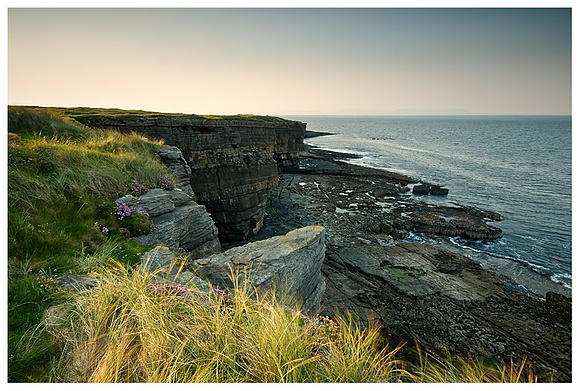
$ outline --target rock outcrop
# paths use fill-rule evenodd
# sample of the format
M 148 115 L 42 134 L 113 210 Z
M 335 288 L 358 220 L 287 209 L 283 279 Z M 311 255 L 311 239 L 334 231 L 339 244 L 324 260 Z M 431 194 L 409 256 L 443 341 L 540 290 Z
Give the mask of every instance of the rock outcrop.
M 143 210 L 147 212 L 153 223 L 154 227 L 151 233 L 135 238 L 142 243 L 150 245 L 163 244 L 172 248 L 180 248 L 190 251 L 193 257 L 201 257 L 221 252 L 221 245 L 217 236 L 218 232 L 214 223 L 203 205 L 200 205 L 193 201 L 191 196 L 179 189 L 170 191 L 161 189 L 153 189 L 140 196 L 127 195 L 116 200 L 124 203 L 133 210 Z
M 427 195 L 431 194 L 432 195 L 441 196 L 448 195 L 449 189 L 443 187 L 438 185 L 424 184 L 418 184 L 413 187 L 412 193 L 416 195 Z
M 191 186 L 191 170 L 180 149 L 172 146 L 166 146 L 159 150 L 157 154 L 165 165 L 172 173 L 177 180 L 176 187 L 180 189 L 191 197 L 195 202 L 196 197 Z
M 541 381 L 571 381 L 571 302 L 556 284 L 550 284 L 550 289 L 561 294 L 536 293 L 546 297 L 545 302 L 510 288 L 517 284 L 510 276 L 492 273 L 472 259 L 450 251 L 438 245 L 411 243 L 402 241 L 410 232 L 427 233 L 432 239 L 444 235 L 492 239 L 501 236 L 501 230 L 489 224 L 502 218 L 498 214 L 464 206 L 449 207 L 426 204 L 413 198 L 404 183 L 414 183 L 413 179 L 397 177 L 383 171 L 348 165 L 330 159 L 328 153 L 312 150 L 303 156 L 300 171 L 280 176 L 280 186 L 272 191 L 264 227 L 258 236 L 280 235 L 297 227 L 313 224 L 322 224 L 326 231 L 326 255 L 322 268 L 327 284 L 319 312 L 323 315 L 350 312 L 363 320 L 372 319 L 378 323 L 389 343 L 395 345 L 403 339 L 413 346 L 413 339 L 418 340 L 422 350 L 443 354 L 447 351 L 465 357 L 499 359 L 506 363 L 526 357 Z
M 117 129 L 124 132 L 138 132 L 151 138 L 164 140 L 166 144 L 177 147 L 181 150 L 191 170 L 191 185 L 199 203 L 206 205 L 218 228 L 221 237 L 227 241 L 243 241 L 255 235 L 263 226 L 264 210 L 269 191 L 278 184 L 278 173 L 296 169 L 298 165 L 298 154 L 302 150 L 306 124 L 274 117 L 237 116 L 232 118 L 210 119 L 192 115 L 169 115 L 150 113 L 139 115 L 107 115 L 102 111 L 98 114 L 75 115 L 75 119 L 85 125 Z
M 416 195 L 428 195 L 429 193 L 429 187 L 428 185 L 420 184 L 419 185 L 415 185 L 413 188 L 412 193 Z
M 206 279 L 219 286 L 224 287 L 232 286 L 232 272 L 235 278 L 238 278 L 240 283 L 244 280 L 260 291 L 266 291 L 274 289 L 286 294 L 294 295 L 302 304 L 303 311 L 307 313 L 315 313 L 319 308 L 322 297 L 326 287 L 325 280 L 321 273 L 321 268 L 325 253 L 325 229 L 320 226 L 309 226 L 294 230 L 282 236 L 276 236 L 265 240 L 253 242 L 243 246 L 235 247 L 225 252 L 208 257 L 195 260 L 190 263 L 190 267 L 196 275 Z
M 180 265 L 177 258 L 171 249 L 165 246 L 157 246 L 142 256 L 142 262 L 139 268 L 140 272 L 149 273 L 153 273 L 153 278 L 159 282 L 179 285 L 184 286 L 192 286 L 206 292 L 210 287 L 208 283 Z

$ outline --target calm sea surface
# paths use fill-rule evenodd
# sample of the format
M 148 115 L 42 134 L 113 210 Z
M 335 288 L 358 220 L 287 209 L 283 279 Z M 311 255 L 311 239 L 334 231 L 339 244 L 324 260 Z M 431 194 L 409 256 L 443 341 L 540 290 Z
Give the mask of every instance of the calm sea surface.
M 516 281 L 516 287 L 541 295 L 548 290 L 566 290 L 572 286 L 571 266 L 572 226 L 572 165 L 571 116 L 486 116 L 412 117 L 292 116 L 288 118 L 307 122 L 307 130 L 331 132 L 336 135 L 306 139 L 308 144 L 325 149 L 358 153 L 363 158 L 350 160 L 354 163 L 405 174 L 424 181 L 445 185 L 451 190 L 447 197 L 415 197 L 431 203 L 458 204 L 479 207 L 500 213 L 505 220 L 494 224 L 503 230 L 504 238 L 491 242 L 454 239 L 439 245 L 448 246 L 477 260 L 485 267 L 509 276 Z M 429 241 L 426 237 L 414 236 L 410 240 Z

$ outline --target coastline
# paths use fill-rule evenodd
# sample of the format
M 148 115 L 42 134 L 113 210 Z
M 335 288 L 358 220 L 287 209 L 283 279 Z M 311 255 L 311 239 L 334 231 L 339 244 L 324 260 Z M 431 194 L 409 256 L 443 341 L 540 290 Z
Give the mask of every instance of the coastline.
M 568 297 L 572 297 L 572 289 L 557 281 L 552 280 L 549 276 L 541 274 L 532 268 L 528 267 L 525 261 L 519 260 L 502 255 L 476 249 L 460 243 L 455 238 L 443 235 L 430 235 L 424 236 L 419 234 L 414 241 L 430 243 L 471 258 L 478 262 L 487 270 L 509 280 L 507 284 L 516 290 L 537 298 L 543 299 L 548 291 L 553 291 Z M 348 164 L 368 173 L 374 170 L 387 176 L 395 178 L 399 177 L 411 184 L 439 185 L 384 169 L 365 165 L 357 164 L 356 160 L 363 158 L 362 154 L 324 149 L 304 143 L 307 155 L 317 155 L 320 159 Z M 305 137 L 305 141 L 310 138 L 333 135 L 335 133 L 307 130 Z M 419 202 L 426 202 L 439 201 L 446 198 L 434 196 L 419 196 L 413 198 Z M 479 210 L 470 206 L 453 202 L 458 208 L 468 208 Z
M 548 294 L 549 288 L 534 297 L 519 289 L 519 283 L 489 267 L 492 262 L 485 266 L 470 257 L 462 255 L 457 246 L 408 241 L 409 235 L 427 234 L 431 237 L 462 237 L 497 238 L 498 232 L 488 222 L 501 218 L 492 212 L 468 207 L 448 207 L 428 204 L 408 195 L 416 178 L 344 162 L 357 156 L 319 149 L 306 145 L 298 168 L 280 176 L 280 184 L 271 191 L 263 228 L 254 241 L 281 234 L 298 227 L 315 224 L 324 226 L 327 230 L 327 251 L 322 270 L 326 279 L 327 289 L 322 302 L 322 313 L 327 315 L 345 311 L 355 314 L 362 320 L 374 319 L 382 325 L 385 338 L 393 342 L 418 340 L 425 351 L 440 352 L 447 350 L 469 357 L 484 357 L 506 361 L 526 357 L 537 372 L 564 382 L 571 380 L 571 301 L 561 292 Z

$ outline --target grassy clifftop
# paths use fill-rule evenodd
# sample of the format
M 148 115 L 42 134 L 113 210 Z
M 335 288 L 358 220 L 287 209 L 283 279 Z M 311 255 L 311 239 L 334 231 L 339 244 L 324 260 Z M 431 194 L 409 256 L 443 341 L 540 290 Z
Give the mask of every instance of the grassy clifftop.
M 294 309 L 290 301 L 270 296 L 251 298 L 244 286 L 228 292 L 198 290 L 192 286 L 160 285 L 154 282 L 154 274 L 141 272 L 135 268 L 144 252 L 150 249 L 131 239 L 133 226 L 130 219 L 119 219 L 120 210 L 112 201 L 126 193 L 140 194 L 149 188 L 171 186 L 171 175 L 155 155 L 162 143 L 138 135 L 85 127 L 74 121 L 74 114 L 86 113 L 94 109 L 52 109 L 32 107 L 8 107 L 8 245 L 8 378 L 9 382 L 86 381 L 124 382 L 193 382 L 274 382 L 461 381 L 514 381 L 531 380 L 519 368 L 491 365 L 452 358 L 441 360 L 420 354 L 419 365 L 396 360 L 397 349 L 387 349 L 376 328 L 360 329 L 352 319 L 306 318 Z M 84 293 L 65 291 L 56 284 L 57 277 L 76 273 L 91 274 L 100 278 L 98 287 Z M 116 111 L 121 115 L 133 115 L 125 111 Z
M 288 121 L 280 117 L 249 114 L 225 115 L 204 115 L 180 113 L 167 113 L 138 110 L 133 110 L 110 108 L 90 108 L 86 107 L 64 108 L 46 108 L 30 106 L 21 108 L 34 111 L 44 111 L 48 110 L 56 115 L 67 117 L 72 119 L 82 117 L 86 119 L 104 117 L 114 117 L 119 119 L 126 118 L 142 117 L 157 118 L 171 118 L 184 119 L 207 120 L 242 121 L 263 122 L 270 123 L 283 122 Z

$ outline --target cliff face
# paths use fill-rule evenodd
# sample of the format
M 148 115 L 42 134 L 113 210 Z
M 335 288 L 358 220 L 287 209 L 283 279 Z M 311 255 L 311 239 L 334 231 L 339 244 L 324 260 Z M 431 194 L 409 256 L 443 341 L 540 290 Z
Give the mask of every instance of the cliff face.
M 302 150 L 306 124 L 273 117 L 254 117 L 230 119 L 207 119 L 188 116 L 156 115 L 141 116 L 137 115 L 114 116 L 100 115 L 76 115 L 75 119 L 85 125 L 108 128 L 114 128 L 124 132 L 134 131 L 155 139 L 163 139 L 167 144 L 180 148 L 191 169 L 191 185 L 198 202 L 205 205 L 215 221 L 222 239 L 229 241 L 245 240 L 257 233 L 263 225 L 265 204 L 270 189 L 278 185 L 278 173 L 298 166 L 298 153 Z

